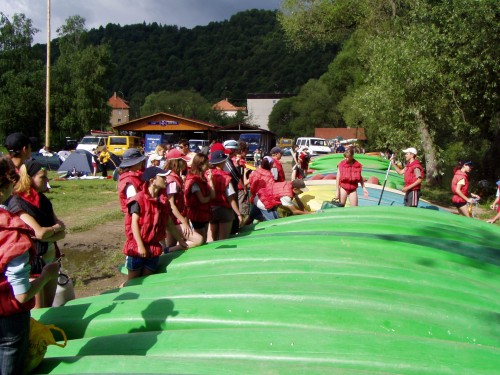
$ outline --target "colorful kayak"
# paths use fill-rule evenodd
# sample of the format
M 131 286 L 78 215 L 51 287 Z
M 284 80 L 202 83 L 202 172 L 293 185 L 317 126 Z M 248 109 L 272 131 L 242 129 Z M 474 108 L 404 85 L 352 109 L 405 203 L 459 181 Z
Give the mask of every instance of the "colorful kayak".
M 32 316 L 47 324 L 55 324 L 65 330 L 69 340 L 66 348 L 50 346 L 45 359 L 34 374 L 126 374 L 180 373 L 229 374 L 240 373 L 333 374 L 494 374 L 500 367 L 500 299 L 500 228 L 480 221 L 434 211 L 395 207 L 359 207 L 283 219 L 259 224 L 236 237 L 180 253 L 161 257 L 160 273 L 134 281 L 132 285 L 97 296 L 70 301 L 66 306 L 32 311 Z
M 313 159 L 312 163 L 308 167 L 316 171 L 331 170 L 336 170 L 338 165 L 344 158 L 343 154 L 330 154 L 318 157 Z M 355 154 L 354 158 L 363 165 L 363 169 L 367 168 L 372 169 L 383 170 L 387 170 L 389 166 L 389 160 L 376 156 L 369 155 L 363 154 Z

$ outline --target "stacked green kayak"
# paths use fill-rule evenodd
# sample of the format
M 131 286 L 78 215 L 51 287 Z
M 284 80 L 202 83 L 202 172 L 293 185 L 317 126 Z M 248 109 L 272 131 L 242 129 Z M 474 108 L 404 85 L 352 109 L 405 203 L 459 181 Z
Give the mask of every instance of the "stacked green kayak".
M 327 155 L 321 156 L 313 159 L 309 166 L 309 168 L 317 172 L 325 170 L 336 170 L 338 165 L 344 158 L 343 154 L 329 154 Z M 376 156 L 361 154 L 355 154 L 354 157 L 358 162 L 362 164 L 364 169 L 366 168 L 380 170 L 387 170 L 389 166 L 389 160 Z
M 227 374 L 243 373 L 260 374 L 494 374 L 500 367 L 500 249 L 500 227 L 475 220 L 430 210 L 393 207 L 357 207 L 289 218 L 259 224 L 236 237 L 180 253 L 162 257 L 160 273 L 143 279 L 137 279 L 132 285 L 97 296 L 72 301 L 62 307 L 34 311 L 32 315 L 43 322 L 55 324 L 66 330 L 69 340 L 66 348 L 50 347 L 45 360 L 35 373 L 46 374 L 123 374 L 182 373 Z

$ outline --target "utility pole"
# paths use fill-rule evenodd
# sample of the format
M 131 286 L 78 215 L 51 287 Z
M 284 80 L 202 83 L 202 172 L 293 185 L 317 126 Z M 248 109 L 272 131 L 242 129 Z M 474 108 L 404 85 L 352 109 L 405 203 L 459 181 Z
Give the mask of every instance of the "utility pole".
M 47 41 L 46 56 L 47 54 L 46 61 L 46 101 L 45 126 L 46 124 L 45 133 L 46 131 L 45 138 L 45 145 L 49 150 L 50 144 L 50 30 L 50 0 L 47 0 Z

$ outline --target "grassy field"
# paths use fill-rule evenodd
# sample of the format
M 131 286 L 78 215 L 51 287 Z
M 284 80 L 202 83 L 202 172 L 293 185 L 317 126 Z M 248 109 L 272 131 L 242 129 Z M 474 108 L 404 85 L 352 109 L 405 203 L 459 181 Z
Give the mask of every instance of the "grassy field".
M 49 172 L 51 191 L 47 195 L 53 204 L 54 210 L 59 217 L 63 218 L 67 225 L 69 232 L 79 232 L 88 230 L 105 222 L 122 219 L 123 215 L 120 210 L 118 202 L 117 191 L 117 182 L 110 179 L 84 180 L 57 180 L 58 176 L 56 172 Z

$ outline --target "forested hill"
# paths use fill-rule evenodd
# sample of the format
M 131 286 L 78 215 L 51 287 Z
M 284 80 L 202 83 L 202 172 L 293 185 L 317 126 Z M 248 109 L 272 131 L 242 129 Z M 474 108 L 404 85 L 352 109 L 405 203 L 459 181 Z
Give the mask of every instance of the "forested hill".
M 319 78 L 326 70 L 328 65 L 334 58 L 337 51 L 335 46 L 323 50 L 317 49 L 308 52 L 291 50 L 285 43 L 284 35 L 273 11 L 251 10 L 235 14 L 228 20 L 188 29 L 154 23 L 122 26 L 113 24 L 88 31 L 88 37 L 92 44 L 106 43 L 110 45 L 113 59 L 116 66 L 110 81 L 109 92 L 122 91 L 126 98 L 141 104 L 146 95 L 163 90 L 172 91 L 186 89 L 195 89 L 212 103 L 222 98 L 230 98 L 237 104 L 242 104 L 248 93 L 267 92 L 285 93 L 290 92 L 298 92 L 299 88 L 311 78 Z

